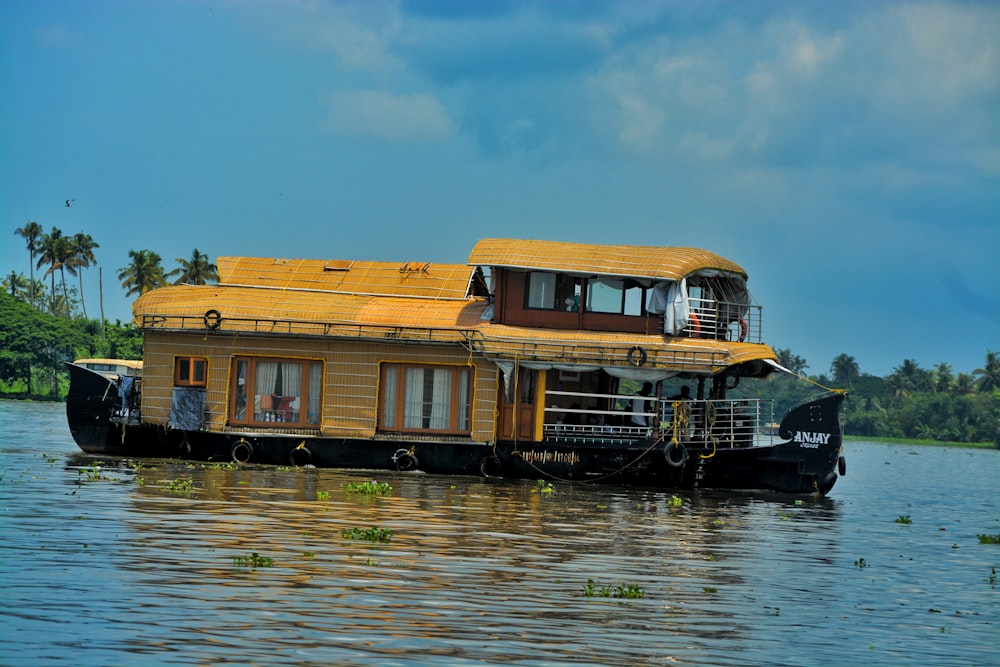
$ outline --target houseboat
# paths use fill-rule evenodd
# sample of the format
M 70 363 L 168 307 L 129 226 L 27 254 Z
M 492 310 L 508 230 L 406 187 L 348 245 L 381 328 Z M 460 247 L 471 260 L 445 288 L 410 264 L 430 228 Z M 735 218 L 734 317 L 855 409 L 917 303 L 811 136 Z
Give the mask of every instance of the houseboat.
M 134 319 L 144 333 L 143 374 L 109 377 L 82 364 L 70 364 L 69 426 L 77 443 L 85 452 L 140 457 L 176 457 L 282 465 L 384 469 L 430 473 L 646 485 L 665 488 L 766 489 L 792 493 L 828 493 L 844 469 L 840 412 L 845 394 L 832 391 L 777 417 L 770 401 L 746 389 L 781 369 L 775 351 L 763 341 L 761 306 L 751 299 L 743 267 L 718 255 L 695 248 L 581 244 L 535 240 L 487 239 L 477 242 L 465 264 L 230 257 L 218 258 L 219 285 L 171 285 L 142 294 L 133 305 Z

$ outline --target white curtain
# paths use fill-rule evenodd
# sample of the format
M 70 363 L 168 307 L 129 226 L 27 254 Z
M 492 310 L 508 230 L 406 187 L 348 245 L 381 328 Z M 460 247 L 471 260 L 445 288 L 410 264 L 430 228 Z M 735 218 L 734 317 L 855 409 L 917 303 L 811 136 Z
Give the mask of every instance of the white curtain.
M 449 426 L 449 414 L 451 391 L 451 379 L 452 373 L 450 369 L 433 369 L 433 376 L 430 419 L 429 428 L 437 430 L 447 430 Z
M 306 403 L 308 423 L 313 424 L 319 423 L 319 412 L 321 404 L 322 382 L 322 364 L 314 361 L 310 366 L 309 391 L 308 398 Z
M 295 362 L 291 363 L 285 363 L 281 364 L 283 383 L 282 391 L 285 396 L 290 396 L 301 397 L 301 383 L 302 367 L 301 363 Z
M 404 411 L 404 428 L 413 429 L 423 428 L 422 420 L 423 414 L 423 386 L 424 368 L 407 368 L 405 374 L 405 381 L 404 394 L 405 398 Z
M 394 366 L 384 366 L 382 381 L 384 389 L 384 403 L 382 409 L 382 424 L 387 428 L 395 428 L 396 401 L 398 381 L 397 378 L 397 368 Z
M 255 394 L 260 395 L 268 395 L 273 394 L 275 390 L 279 364 L 276 362 L 257 362 L 255 370 L 255 376 L 254 380 Z
M 458 401 L 458 429 L 463 431 L 469 429 L 469 416 L 471 411 L 470 404 L 470 377 L 471 373 L 469 369 L 464 369 L 459 372 Z

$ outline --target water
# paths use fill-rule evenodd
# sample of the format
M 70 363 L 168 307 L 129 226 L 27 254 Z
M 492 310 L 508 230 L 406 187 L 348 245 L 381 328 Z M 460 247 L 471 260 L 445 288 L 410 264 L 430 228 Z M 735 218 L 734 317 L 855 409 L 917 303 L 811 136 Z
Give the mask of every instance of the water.
M 990 569 L 1000 569 L 1000 546 L 978 543 L 977 534 L 1000 534 L 1000 451 L 847 443 L 848 472 L 828 498 L 796 498 L 764 493 L 683 493 L 678 507 L 669 492 L 554 482 L 552 493 L 542 493 L 538 483 L 377 473 L 394 487 L 391 496 L 375 498 L 345 494 L 344 483 L 371 480 L 372 472 L 229 468 L 145 460 L 139 469 L 117 460 L 101 460 L 78 453 L 65 426 L 63 406 L 1 401 L 0 406 L 0 664 L 5 665 L 558 665 L 998 665 L 1000 597 Z M 345 539 L 341 529 L 391 528 L 391 542 L 379 543 Z M 640 599 L 584 595 L 589 579 L 597 589 L 639 587 Z M 274 561 L 271 567 L 245 567 L 235 559 L 255 552 Z

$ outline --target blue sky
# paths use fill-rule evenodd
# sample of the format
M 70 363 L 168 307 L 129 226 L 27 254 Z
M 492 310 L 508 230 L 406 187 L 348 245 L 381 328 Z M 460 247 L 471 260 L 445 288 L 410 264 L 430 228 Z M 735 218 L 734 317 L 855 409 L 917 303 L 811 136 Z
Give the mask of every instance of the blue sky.
M 709 248 L 747 267 L 752 294 L 763 304 L 766 342 L 806 358 L 811 373 L 827 372 L 838 353 L 854 355 L 862 371 L 883 375 L 910 358 L 927 368 L 946 361 L 959 373 L 982 367 L 987 349 L 1000 350 L 1000 5 L 994 2 L 689 2 L 648 0 L 531 2 L 377 1 L 5 1 L 0 4 L 0 211 L 9 239 L 0 245 L 0 272 L 28 271 L 27 251 L 13 230 L 31 220 L 97 240 L 107 316 L 127 320 L 131 307 L 115 277 L 131 249 L 154 249 L 168 270 L 195 248 L 210 254 L 463 263 L 479 237 L 505 237 Z M 85 271 L 84 288 L 90 314 L 97 313 L 98 271 Z

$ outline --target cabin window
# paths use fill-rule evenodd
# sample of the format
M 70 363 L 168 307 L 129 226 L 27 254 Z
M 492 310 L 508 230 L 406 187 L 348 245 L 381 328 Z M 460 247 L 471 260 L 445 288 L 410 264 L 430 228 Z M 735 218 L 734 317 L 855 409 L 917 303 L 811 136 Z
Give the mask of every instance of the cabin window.
M 633 280 L 623 280 L 601 277 L 588 280 L 587 287 L 586 310 L 590 312 L 639 316 L 643 314 L 643 304 L 645 300 L 645 289 Z
M 203 358 L 183 357 L 178 357 L 175 361 L 175 371 L 174 382 L 175 386 L 205 387 L 207 383 L 207 359 Z
M 293 359 L 237 357 L 233 367 L 230 418 L 231 423 L 291 427 L 317 427 L 320 423 L 322 383 L 322 363 L 318 361 Z
M 578 311 L 582 289 L 580 279 L 570 275 L 545 272 L 529 272 L 527 282 L 525 298 L 525 307 L 532 309 L 571 311 Z
M 429 366 L 398 364 L 383 364 L 381 368 L 379 424 L 379 430 L 399 432 L 429 432 L 468 435 L 471 430 L 471 394 L 473 373 L 470 367 Z
M 543 272 L 531 272 L 528 277 L 527 296 L 527 301 L 526 305 L 528 308 L 543 309 L 553 309 L 555 302 L 555 294 L 556 274 Z

